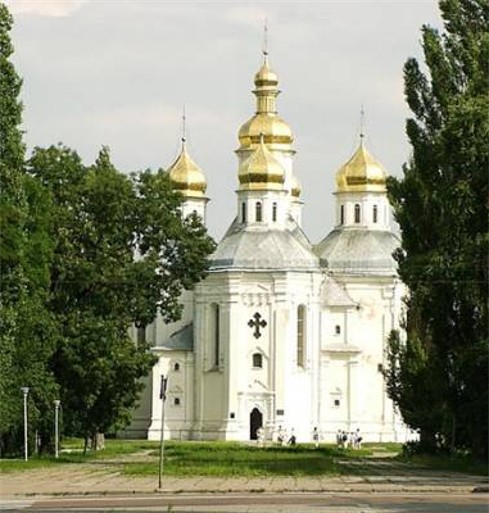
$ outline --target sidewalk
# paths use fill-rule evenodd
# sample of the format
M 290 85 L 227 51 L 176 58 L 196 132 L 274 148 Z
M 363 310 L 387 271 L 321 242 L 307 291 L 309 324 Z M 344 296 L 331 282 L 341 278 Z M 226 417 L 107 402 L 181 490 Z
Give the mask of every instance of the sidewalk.
M 389 476 L 387 467 L 385 475 L 329 477 L 325 476 L 296 478 L 283 476 L 262 478 L 210 477 L 194 477 L 190 478 L 164 477 L 162 490 L 158 491 L 158 477 L 130 477 L 105 469 L 83 468 L 79 465 L 66 465 L 62 468 L 52 469 L 43 469 L 12 473 L 4 473 L 0 478 L 0 498 L 59 495 L 173 493 L 264 493 L 299 492 L 362 493 L 441 493 L 468 494 L 475 490 L 488 492 L 488 480 L 482 476 L 471 476 L 455 473 L 424 471 L 407 471 L 402 475 Z

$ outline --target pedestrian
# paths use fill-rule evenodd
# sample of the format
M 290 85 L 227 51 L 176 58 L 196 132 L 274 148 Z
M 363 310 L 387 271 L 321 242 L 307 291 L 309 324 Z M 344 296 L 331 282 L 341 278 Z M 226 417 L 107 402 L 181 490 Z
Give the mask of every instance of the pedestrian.
M 319 444 L 319 435 L 318 428 L 316 427 L 314 427 L 312 437 L 315 448 L 318 448 Z
M 352 449 L 354 449 L 356 448 L 356 444 L 355 439 L 356 441 L 355 434 L 353 431 L 349 433 L 349 444 Z
M 342 431 L 341 438 L 342 443 L 342 447 L 343 449 L 347 449 L 348 447 L 348 436 L 346 432 L 344 431 Z
M 279 425 L 278 430 L 277 437 L 277 441 L 279 445 L 283 445 L 285 443 L 285 439 L 286 435 L 285 431 L 281 425 Z
M 294 428 L 292 428 L 291 431 L 291 435 L 288 441 L 288 444 L 292 446 L 295 446 L 296 444 L 296 437 L 294 433 Z
M 338 429 L 337 433 L 336 434 L 336 444 L 338 448 L 342 447 L 342 434 L 341 429 Z
M 262 428 L 264 427 L 261 427 L 257 429 L 257 437 L 258 445 L 263 447 L 264 446 L 265 436 L 265 430 Z
M 355 438 L 356 437 L 355 443 L 356 441 L 356 447 L 357 449 L 361 449 L 362 447 L 362 442 L 363 438 L 360 433 L 360 431 L 357 427 Z

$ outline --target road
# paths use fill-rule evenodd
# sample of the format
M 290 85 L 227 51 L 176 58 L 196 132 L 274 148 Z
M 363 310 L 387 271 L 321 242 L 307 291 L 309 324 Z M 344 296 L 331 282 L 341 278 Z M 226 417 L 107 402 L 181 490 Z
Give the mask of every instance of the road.
M 76 512 L 91 513 L 109 511 L 133 512 L 188 513 L 488 513 L 489 494 L 439 494 L 339 493 L 284 493 L 280 494 L 262 493 L 235 494 L 157 494 L 96 496 L 19 499 L 3 502 L 0 508 L 4 512 Z

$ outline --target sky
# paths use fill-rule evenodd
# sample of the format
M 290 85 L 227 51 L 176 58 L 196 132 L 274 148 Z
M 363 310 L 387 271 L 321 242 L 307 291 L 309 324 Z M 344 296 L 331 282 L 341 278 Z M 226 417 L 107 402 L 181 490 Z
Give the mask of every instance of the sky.
M 179 153 L 183 105 L 186 113 L 187 150 L 207 176 L 209 199 L 207 221 L 210 234 L 219 241 L 236 214 L 238 128 L 254 113 L 253 78 L 262 63 L 263 27 L 267 19 L 269 63 L 279 78 L 278 112 L 293 130 L 296 154 L 294 169 L 302 185 L 303 226 L 312 243 L 319 242 L 333 228 L 334 176 L 339 167 L 347 161 L 358 145 L 362 105 L 365 113 L 366 146 L 391 174 L 398 176 L 411 151 L 403 129 L 410 114 L 404 100 L 402 68 L 408 56 L 424 61 L 420 41 L 422 24 L 442 27 L 436 0 L 266 1 L 62 0 L 11 0 L 6 2 L 14 16 L 12 37 L 15 48 L 13 60 L 24 81 L 22 95 L 24 106 L 23 126 L 28 150 L 61 142 L 77 151 L 88 165 L 94 161 L 102 145 L 109 146 L 115 166 L 125 172 L 169 167 Z

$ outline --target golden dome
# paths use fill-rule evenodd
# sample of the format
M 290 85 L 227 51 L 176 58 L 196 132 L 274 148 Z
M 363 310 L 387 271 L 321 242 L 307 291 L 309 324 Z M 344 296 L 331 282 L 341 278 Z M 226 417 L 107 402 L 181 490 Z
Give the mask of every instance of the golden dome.
M 265 58 L 263 63 L 259 71 L 255 74 L 254 81 L 256 87 L 269 86 L 278 86 L 278 78 L 275 72 L 270 69 L 267 58 Z
M 207 187 L 207 185 L 204 174 L 201 170 L 188 154 L 186 150 L 185 144 L 182 144 L 181 152 L 175 161 L 168 170 L 169 176 L 174 189 L 177 190 L 186 197 L 203 198 Z
M 270 69 L 266 55 L 264 61 L 261 67 L 255 75 L 254 80 L 255 88 L 253 92 L 256 97 L 256 114 L 242 125 L 239 131 L 238 136 L 240 143 L 239 150 L 254 149 L 259 144 L 262 134 L 265 142 L 271 149 L 281 149 L 290 150 L 293 139 L 293 134 L 288 124 L 277 115 L 276 102 L 276 98 L 280 92 L 278 89 L 278 79 L 276 74 Z
M 294 197 L 298 198 L 302 192 L 302 188 L 300 183 L 296 175 L 292 175 L 291 190 L 291 195 Z
M 240 190 L 261 190 L 270 189 L 281 190 L 285 179 L 285 171 L 281 164 L 272 154 L 268 149 L 262 137 L 257 148 L 240 166 L 238 176 L 240 184 Z
M 347 163 L 342 166 L 337 172 L 336 177 L 337 192 L 386 192 L 386 181 L 387 173 L 384 167 L 367 151 L 362 142 L 359 147 Z
M 246 149 L 258 144 L 263 133 L 264 140 L 267 145 L 271 145 L 275 149 L 277 144 L 281 147 L 284 145 L 289 146 L 293 141 L 293 135 L 289 126 L 279 117 L 275 114 L 263 113 L 258 113 L 243 124 L 239 131 L 238 136 L 241 145 L 239 149 Z

